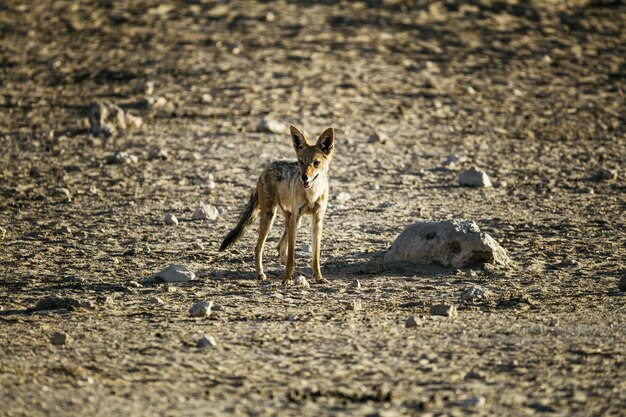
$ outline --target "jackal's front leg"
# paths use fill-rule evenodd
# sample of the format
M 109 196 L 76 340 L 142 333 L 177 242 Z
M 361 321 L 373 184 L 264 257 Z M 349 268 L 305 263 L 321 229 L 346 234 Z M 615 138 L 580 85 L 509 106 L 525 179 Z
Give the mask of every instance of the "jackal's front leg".
M 295 268 L 295 245 L 298 223 L 299 225 L 300 215 L 299 210 L 294 210 L 289 220 L 290 220 L 287 226 L 287 241 L 288 239 L 286 270 L 285 277 L 283 281 L 285 285 L 291 284 L 292 280 L 292 276 Z
M 321 273 L 320 266 L 321 241 L 322 237 L 323 225 L 324 211 L 316 213 L 313 217 L 312 231 L 313 245 L 313 253 L 312 266 L 314 277 L 318 282 L 323 283 L 328 283 L 329 281 L 324 278 Z

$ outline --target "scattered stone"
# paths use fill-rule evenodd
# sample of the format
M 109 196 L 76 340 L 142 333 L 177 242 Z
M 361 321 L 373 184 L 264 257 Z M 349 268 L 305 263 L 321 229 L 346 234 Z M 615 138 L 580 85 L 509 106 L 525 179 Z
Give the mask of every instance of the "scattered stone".
M 201 202 L 196 209 L 192 217 L 193 220 L 215 220 L 219 215 L 218 209 L 214 206 Z
M 150 109 L 157 109 L 165 107 L 168 103 L 167 101 L 168 100 L 163 97 L 159 96 L 147 95 L 144 99 L 142 104 L 146 107 Z
M 457 310 L 455 306 L 450 304 L 444 304 L 433 305 L 430 309 L 430 314 L 436 316 L 444 316 L 452 318 L 457 317 Z
M 448 155 L 444 160 L 442 165 L 448 169 L 452 169 L 456 167 L 457 165 L 467 161 L 467 157 L 456 155 Z
M 143 124 L 143 120 L 141 117 L 126 113 L 126 119 L 127 127 L 129 128 L 136 129 L 140 128 Z
M 597 181 L 612 181 L 617 179 L 618 175 L 618 174 L 617 170 L 610 169 L 604 168 L 599 168 L 595 174 L 593 178 Z
M 195 242 L 193 242 L 192 247 L 195 249 L 200 250 L 204 250 L 204 246 L 201 242 L 197 241 Z
M 351 287 L 356 289 L 360 289 L 361 288 L 361 284 L 359 280 L 357 280 L 359 279 L 355 280 L 351 283 Z
M 68 341 L 69 337 L 66 333 L 62 332 L 54 332 L 51 336 L 50 338 L 50 342 L 54 345 L 56 346 L 60 346 L 65 345 Z
M 85 300 L 80 300 L 68 297 L 46 296 L 38 301 L 35 306 L 27 309 L 28 312 L 37 311 L 49 310 L 62 309 L 68 309 L 72 310 L 74 309 L 81 308 L 94 309 L 93 305 L 89 301 Z
M 201 98 L 201 102 L 205 104 L 209 104 L 213 102 L 213 97 L 209 94 L 205 94 L 207 93 L 203 94 L 202 94 Z
M 154 83 L 151 81 L 144 81 L 139 83 L 133 88 L 133 92 L 138 94 L 151 95 L 154 93 Z
M 165 303 L 161 298 L 157 297 L 150 297 L 147 301 L 148 303 L 158 305 L 164 305 Z
M 142 284 L 158 283 L 181 282 L 187 282 L 195 279 L 196 277 L 194 273 L 184 266 L 179 264 L 171 264 L 166 268 L 154 275 L 150 277 L 146 278 L 142 280 Z
M 124 285 L 125 287 L 130 288 L 142 288 L 142 286 L 141 284 L 137 282 L 132 280 L 129 280 L 124 283 Z
M 213 303 L 212 301 L 202 301 L 197 303 L 190 308 L 189 311 L 190 316 L 195 317 L 206 317 L 210 316 Z
M 110 154 L 106 159 L 106 164 L 132 164 L 137 162 L 138 160 L 137 156 L 130 154 L 125 151 L 120 151 Z
M 460 185 L 470 187 L 491 187 L 492 184 L 488 176 L 484 171 L 479 169 L 475 167 L 471 167 L 471 168 L 460 173 L 458 179 Z
M 167 160 L 169 156 L 168 151 L 157 147 L 150 149 L 148 156 L 148 160 Z
M 0 228 L 0 240 L 2 240 L 6 238 L 7 232 L 5 228 L 1 227 Z
M 414 317 L 416 316 L 410 316 L 406 319 L 405 324 L 405 328 L 415 328 L 422 324 L 422 320 L 419 318 Z
M 309 288 L 310 286 L 305 276 L 301 275 L 298 275 L 294 280 L 293 282 L 295 286 L 298 286 L 304 288 Z
M 469 407 L 481 407 L 485 405 L 486 404 L 486 400 L 484 396 L 475 396 L 469 397 L 466 399 L 460 402 L 461 407 L 462 406 Z
M 618 287 L 620 291 L 625 292 L 626 292 L 626 272 L 622 274 L 622 276 L 618 282 Z
M 216 184 L 214 180 L 211 177 L 207 182 L 206 187 L 207 185 L 207 188 L 212 190 L 216 188 Z
M 200 348 L 212 347 L 216 347 L 217 345 L 216 341 L 214 337 L 209 335 L 205 335 L 197 341 L 197 347 Z
M 463 291 L 460 297 L 461 301 L 472 302 L 488 298 L 488 294 L 486 290 L 479 286 L 473 286 Z
M 112 297 L 109 296 L 99 295 L 96 298 L 96 303 L 99 304 L 104 305 L 108 305 L 110 306 L 115 304 L 115 303 Z
M 91 133 L 96 134 L 104 134 L 108 136 L 114 135 L 118 133 L 118 129 L 123 130 L 127 129 L 126 122 L 125 111 L 120 107 L 108 101 L 94 103 L 90 106 L 88 115 Z
M 212 311 L 217 312 L 222 312 L 226 310 L 225 307 L 219 304 L 214 304 L 212 308 Z
M 345 192 L 341 192 L 336 196 L 335 200 L 340 204 L 345 204 L 351 198 L 350 194 L 349 194 Z
M 281 122 L 271 119 L 267 118 L 263 118 L 258 124 L 256 128 L 258 132 L 274 133 L 281 134 L 285 133 L 289 133 L 289 127 L 285 124 Z
M 418 222 L 410 225 L 396 238 L 391 247 L 384 257 L 384 265 L 391 266 L 405 264 L 429 265 L 434 264 L 454 268 L 459 268 L 489 263 L 507 266 L 510 260 L 504 249 L 490 235 L 481 232 L 475 221 L 456 219 L 447 221 L 433 222 Z
M 368 141 L 368 143 L 373 144 L 386 144 L 387 140 L 387 136 L 386 135 L 376 131 L 375 131 L 369 136 Z
M 65 225 L 63 225 L 58 228 L 57 233 L 63 235 L 70 235 L 72 234 L 72 230 L 69 226 Z
M 167 225 L 178 225 L 178 220 L 174 214 L 172 213 L 168 213 L 164 216 L 163 222 Z

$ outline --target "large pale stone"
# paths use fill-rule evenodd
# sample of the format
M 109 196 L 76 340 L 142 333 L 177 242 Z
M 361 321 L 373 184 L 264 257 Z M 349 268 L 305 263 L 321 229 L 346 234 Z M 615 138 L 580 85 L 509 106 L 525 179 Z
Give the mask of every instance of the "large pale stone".
M 479 227 L 473 220 L 454 220 L 435 222 L 422 222 L 411 224 L 398 236 L 385 256 L 384 261 L 386 267 L 392 267 L 396 264 L 437 265 L 455 268 L 478 265 L 488 263 L 506 265 L 510 262 L 505 250 L 489 235 L 480 231 Z
M 150 277 L 146 278 L 142 280 L 142 284 L 158 283 L 179 282 L 187 282 L 195 279 L 195 274 L 183 265 L 177 264 L 171 264 L 171 265 L 154 275 Z

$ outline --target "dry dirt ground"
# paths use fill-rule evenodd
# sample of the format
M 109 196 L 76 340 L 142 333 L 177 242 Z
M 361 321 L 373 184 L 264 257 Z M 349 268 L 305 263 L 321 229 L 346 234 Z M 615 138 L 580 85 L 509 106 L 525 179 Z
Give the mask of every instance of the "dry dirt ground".
M 338 2 L 94 1 L 7 1 L 0 8 L 0 416 L 217 415 L 286 416 L 359 415 L 384 416 L 413 415 L 624 415 L 626 400 L 626 298 L 616 284 L 625 268 L 626 52 L 626 6 L 620 1 L 519 1 L 515 0 Z M 275 157 L 293 157 L 288 134 L 258 132 L 257 125 L 264 117 L 300 127 L 313 138 L 327 126 L 335 127 L 337 140 L 323 248 L 323 271 L 332 284 L 284 288 L 280 283 L 283 270 L 273 249 L 284 225 L 277 220 L 266 257 L 269 283 L 255 281 L 252 251 L 257 226 L 231 252 L 216 252 L 222 238 L 233 225 L 263 165 Z M 502 244 L 515 263 L 509 268 L 403 273 L 373 269 L 368 265 L 412 221 L 471 218 Z M 89 104 L 107 100 L 144 119 L 142 127 L 110 135 L 90 133 L 86 119 Z M 199 275 L 190 283 L 144 286 L 135 284 L 171 263 L 185 264 Z M 496 185 L 488 190 L 458 187 L 458 171 L 473 165 L 486 169 Z M 49 294 L 89 301 L 91 308 L 26 311 Z M 474 303 L 459 302 L 459 292 L 474 283 L 489 289 L 491 297 Z M 207 318 L 190 318 L 186 310 L 199 300 L 210 300 L 222 308 Z M 192 221 L 193 210 L 202 201 L 215 205 L 221 214 L 214 221 Z M 443 301 L 459 306 L 456 319 L 430 317 L 428 307 Z M 127 151 L 137 161 L 110 165 L 106 158 L 116 151 Z M 214 336 L 217 346 L 199 349 L 195 342 L 204 334 Z M 422 316 L 422 325 L 408 330 L 403 323 L 409 315 Z M 311 274 L 306 253 L 299 252 L 297 263 L 305 274 Z M 64 346 L 50 343 L 54 331 L 70 336 Z M 162 224 L 165 213 L 174 213 L 181 222 L 175 227 Z M 155 149 L 169 153 L 166 160 L 149 158 Z M 306 221 L 299 235 L 301 243 L 310 236 Z M 351 195 L 344 203 L 336 199 L 341 191 Z M 369 141 L 375 131 L 383 141 Z M 459 160 L 445 165 L 450 154 Z

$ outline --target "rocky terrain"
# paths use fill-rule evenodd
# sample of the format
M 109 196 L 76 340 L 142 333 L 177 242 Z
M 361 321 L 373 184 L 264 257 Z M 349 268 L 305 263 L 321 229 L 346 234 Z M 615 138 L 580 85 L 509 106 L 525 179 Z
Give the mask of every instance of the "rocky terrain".
M 7 1 L 0 10 L 0 416 L 216 415 L 297 416 L 623 415 L 626 402 L 626 317 L 625 313 L 626 227 L 626 5 L 621 1 L 522 1 L 518 0 L 318 2 L 268 1 Z M 265 265 L 270 281 L 256 281 L 253 260 L 256 225 L 231 251 L 217 252 L 221 240 L 235 223 L 263 166 L 274 158 L 293 158 L 287 125 L 294 124 L 313 139 L 329 125 L 335 128 L 336 148 L 331 171 L 331 194 L 322 247 L 322 271 L 332 284 L 320 286 L 311 279 L 308 219 L 298 234 L 297 268 L 305 278 L 286 288 L 280 284 L 284 270 L 274 249 L 284 225 L 278 218 L 269 239 Z M 505 249 L 512 262 L 454 269 L 431 265 L 397 271 L 381 261 L 396 237 L 412 222 L 471 219 Z M 163 283 L 155 274 L 172 264 L 180 282 Z

